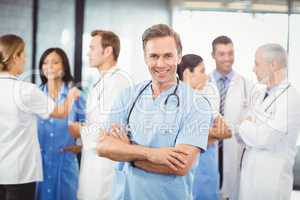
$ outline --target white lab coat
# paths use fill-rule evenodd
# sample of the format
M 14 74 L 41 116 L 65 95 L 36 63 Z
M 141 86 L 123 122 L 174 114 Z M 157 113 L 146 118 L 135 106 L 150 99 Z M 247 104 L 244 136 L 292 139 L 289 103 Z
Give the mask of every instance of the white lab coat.
M 230 82 L 226 96 L 224 111 L 224 119 L 229 126 L 232 131 L 233 136 L 231 138 L 223 140 L 223 182 L 221 190 L 221 194 L 223 197 L 230 198 L 230 200 L 238 200 L 239 183 L 240 173 L 240 165 L 243 146 L 236 140 L 234 131 L 237 124 L 243 117 L 244 113 L 246 113 L 249 105 L 250 95 L 254 86 L 254 84 L 237 73 L 235 72 Z M 216 80 L 212 79 L 214 84 L 217 85 Z
M 240 189 L 240 200 L 290 200 L 290 196 L 292 191 L 293 181 L 293 175 L 292 171 L 296 152 L 296 143 L 300 127 L 300 96 L 294 88 L 290 87 L 284 91 L 288 84 L 283 82 L 277 87 L 272 89 L 268 97 L 263 101 L 266 90 L 257 92 L 252 99 L 253 103 L 249 115 L 250 120 L 244 121 L 241 125 L 238 132 L 241 139 L 246 145 L 246 150 L 243 158 L 242 167 Z M 276 99 L 276 98 L 283 90 L 284 92 Z
M 0 184 L 21 184 L 40 181 L 43 181 L 42 163 L 37 132 L 37 116 L 47 119 L 54 109 L 55 105 L 51 98 L 48 97 L 34 84 L 18 80 L 16 77 L 4 72 L 0 72 L 0 100 L 1 98 L 0 108 Z
M 115 162 L 106 158 L 98 156 L 96 152 L 96 144 L 99 137 L 100 129 L 106 126 L 103 124 L 106 122 L 110 113 L 110 110 L 113 104 L 114 100 L 123 89 L 130 86 L 131 80 L 127 74 L 116 67 L 113 67 L 103 75 L 103 73 L 99 82 L 94 85 L 88 97 L 86 109 L 87 114 L 86 125 L 81 130 L 81 137 L 83 145 L 79 182 L 79 187 L 77 195 L 79 200 L 105 200 L 109 199 L 114 175 L 114 166 Z

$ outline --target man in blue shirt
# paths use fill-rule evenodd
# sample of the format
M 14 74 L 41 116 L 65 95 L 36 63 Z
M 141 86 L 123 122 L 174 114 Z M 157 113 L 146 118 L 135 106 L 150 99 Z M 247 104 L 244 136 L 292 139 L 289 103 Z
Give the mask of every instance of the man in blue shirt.
M 150 27 L 143 33 L 143 46 L 145 61 L 148 67 L 152 80 L 137 85 L 123 91 L 117 99 L 113 107 L 106 127 L 112 127 L 108 131 L 102 134 L 97 146 L 98 155 L 117 161 L 116 172 L 112 190 L 111 199 L 122 200 L 149 199 L 172 200 L 191 200 L 194 168 L 201 151 L 207 150 L 208 130 L 211 124 L 212 112 L 207 100 L 176 78 L 176 70 L 181 58 L 182 46 L 178 34 L 167 25 L 159 24 Z

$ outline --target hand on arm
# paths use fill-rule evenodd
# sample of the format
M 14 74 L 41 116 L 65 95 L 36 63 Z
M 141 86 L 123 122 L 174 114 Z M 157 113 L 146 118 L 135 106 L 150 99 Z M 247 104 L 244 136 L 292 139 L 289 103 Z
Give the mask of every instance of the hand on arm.
M 82 146 L 80 145 L 71 145 L 66 147 L 62 150 L 66 152 L 71 152 L 77 154 L 81 152 Z
M 75 138 L 80 138 L 80 130 L 82 126 L 80 122 L 70 122 L 69 125 L 68 129 L 69 129 L 70 134 Z
M 118 124 L 112 124 L 111 130 L 109 134 L 115 138 L 120 140 L 127 144 L 130 144 L 130 141 L 128 137 L 128 132 L 125 130 L 126 129 Z
M 97 144 L 97 152 L 99 156 L 105 157 L 115 161 L 125 161 L 129 162 L 135 160 L 143 160 L 147 159 L 147 154 L 148 148 L 128 143 L 126 143 L 119 138 L 114 136 L 108 132 L 102 132 L 99 140 Z
M 171 164 L 166 163 L 154 162 L 152 162 L 156 160 L 149 161 L 151 160 L 141 161 L 136 161 L 134 162 L 135 166 L 140 168 L 146 171 L 157 173 L 168 174 L 173 174 L 179 176 L 185 176 L 189 171 L 192 167 L 195 161 L 200 150 L 199 148 L 191 145 L 181 144 L 180 144 L 175 147 L 170 147 L 169 149 L 177 153 L 172 156 L 177 158 L 169 160 Z M 162 151 L 166 150 L 168 148 L 160 148 L 155 150 L 157 154 L 154 153 L 151 155 L 157 159 L 160 157 L 161 160 L 165 160 L 164 159 L 162 155 Z
M 231 138 L 232 136 L 231 130 L 228 127 L 225 121 L 224 120 L 221 116 L 219 116 L 214 120 L 213 125 L 209 130 L 209 144 L 213 143 L 214 142 L 219 139 L 224 139 Z
M 61 104 L 55 107 L 50 116 L 56 118 L 64 118 L 68 116 L 72 109 L 72 108 L 74 101 L 80 97 L 80 90 L 75 87 L 71 88 L 73 89 L 70 89 L 67 97 L 65 101 Z

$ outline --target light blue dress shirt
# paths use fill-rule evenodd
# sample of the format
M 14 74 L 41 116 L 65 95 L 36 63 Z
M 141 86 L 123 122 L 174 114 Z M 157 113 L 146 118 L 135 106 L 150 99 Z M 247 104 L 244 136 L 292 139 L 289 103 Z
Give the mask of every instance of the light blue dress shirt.
M 220 73 L 216 70 L 214 70 L 212 76 L 213 74 L 213 77 L 217 84 L 218 90 L 220 91 L 222 86 L 222 82 L 221 78 L 226 77 L 225 86 L 226 89 L 230 88 L 229 87 L 229 85 L 235 73 L 235 71 L 233 70 L 229 73 L 226 75 L 225 76 Z
M 38 119 L 38 133 L 42 157 L 44 181 L 37 184 L 37 200 L 77 200 L 76 196 L 78 184 L 78 177 L 79 169 L 76 154 L 69 152 L 64 152 L 63 149 L 70 145 L 75 145 L 75 139 L 70 134 L 68 130 L 68 121 L 82 121 L 85 119 L 84 108 L 85 106 L 84 101 L 82 98 L 74 102 L 71 114 L 67 117 L 62 119 L 50 118 L 46 120 Z M 58 98 L 54 100 L 56 105 L 63 103 L 67 96 L 69 89 L 67 85 L 62 85 Z M 41 86 L 42 91 L 48 95 L 48 90 L 46 85 Z
M 151 85 L 147 87 L 138 100 L 132 112 L 129 123 L 131 128 L 132 140 L 139 145 L 153 148 L 168 147 L 173 147 L 178 144 L 189 144 L 206 151 L 208 136 L 208 129 L 210 126 L 212 115 L 211 109 L 208 102 L 199 94 L 195 92 L 182 82 L 180 82 L 176 93 L 179 98 L 180 107 L 177 107 L 177 100 L 175 96 L 171 96 L 166 105 L 164 103 L 168 95 L 174 92 L 175 86 L 174 86 L 163 92 L 153 100 L 152 95 Z M 193 199 L 192 194 L 192 190 L 195 166 L 190 170 L 186 176 L 166 175 L 148 172 L 133 166 L 128 162 L 118 162 L 116 166 L 116 172 L 113 185 L 111 199 L 114 200 L 157 200 L 189 200 Z M 122 92 L 115 102 L 108 124 L 117 123 L 126 124 L 127 117 L 134 100 L 142 89 L 148 82 L 137 85 Z

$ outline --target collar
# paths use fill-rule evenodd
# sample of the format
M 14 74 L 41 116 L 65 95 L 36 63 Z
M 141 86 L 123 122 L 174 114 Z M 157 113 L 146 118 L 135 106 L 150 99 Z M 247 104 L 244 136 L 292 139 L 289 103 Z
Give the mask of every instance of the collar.
M 269 89 L 266 88 L 266 92 L 268 92 L 268 94 L 274 93 L 274 92 L 283 90 L 284 89 L 290 84 L 287 79 L 282 80 L 279 84 L 278 84 L 274 86 Z
M 181 81 L 177 79 L 175 84 L 170 87 L 167 89 L 161 92 L 157 97 L 164 97 L 174 92 L 174 91 L 176 87 L 180 87 L 179 86 L 181 83 Z M 152 99 L 153 92 L 152 89 L 152 80 L 151 83 L 146 89 L 145 95 L 146 93 L 146 95 L 150 95 Z M 177 90 L 178 93 L 178 88 Z
M 99 82 L 107 77 L 109 77 L 113 75 L 120 70 L 117 66 L 114 66 L 109 69 L 110 70 L 100 71 L 98 69 L 99 74 L 98 79 L 93 85 L 93 87 L 96 87 L 99 83 Z
M 224 75 L 223 75 L 220 73 L 215 69 L 213 72 L 213 76 L 216 81 L 219 81 L 220 79 L 220 78 L 224 77 Z M 232 69 L 231 72 L 226 75 L 225 76 L 229 81 L 231 81 L 235 73 L 234 69 L 233 71 Z
M 57 99 L 63 98 L 67 96 L 68 94 L 68 88 L 67 84 L 63 83 L 60 89 L 58 98 Z M 48 93 L 48 88 L 47 84 L 43 85 L 42 86 L 43 93 L 44 91 L 47 95 Z
M 0 78 L 6 78 L 13 79 L 17 80 L 18 78 L 16 76 L 12 75 L 7 72 L 0 72 Z
M 119 70 L 120 69 L 116 66 L 112 66 L 109 70 L 101 71 L 99 71 L 100 77 L 102 77 L 106 76 L 110 74 L 114 74 L 115 72 Z

